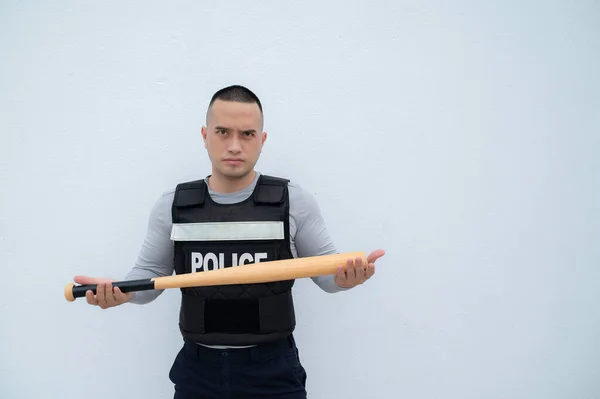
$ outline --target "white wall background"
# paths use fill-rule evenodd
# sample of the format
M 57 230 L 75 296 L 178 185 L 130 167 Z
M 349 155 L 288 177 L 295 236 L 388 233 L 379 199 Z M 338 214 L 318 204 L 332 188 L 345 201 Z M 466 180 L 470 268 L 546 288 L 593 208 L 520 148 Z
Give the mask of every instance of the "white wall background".
M 206 175 L 210 167 L 199 135 L 209 97 L 224 85 L 239 83 L 254 89 L 264 102 L 269 138 L 258 170 L 290 177 L 314 192 L 341 251 L 387 249 L 373 280 L 350 293 L 328 295 L 306 279 L 297 284 L 298 338 L 311 398 L 600 399 L 600 160 L 600 8 L 597 2 L 513 1 L 475 2 L 364 1 L 310 2 L 87 1 L 29 2 L 4 0 L 0 6 L 0 191 L 0 259 L 0 397 L 5 398 L 144 398 L 172 398 L 168 371 L 181 342 L 177 328 L 178 290 L 169 291 L 148 306 L 125 306 L 107 311 L 63 299 L 63 288 L 76 273 L 122 278 L 132 266 L 143 239 L 150 208 L 161 192 L 184 180 Z

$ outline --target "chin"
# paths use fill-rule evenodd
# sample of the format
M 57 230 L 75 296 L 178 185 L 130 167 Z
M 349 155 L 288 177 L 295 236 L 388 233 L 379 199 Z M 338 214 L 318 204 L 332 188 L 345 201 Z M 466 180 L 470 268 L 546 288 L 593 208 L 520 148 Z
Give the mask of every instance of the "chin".
M 248 174 L 252 172 L 252 169 L 244 168 L 225 168 L 220 170 L 220 173 L 224 176 L 228 178 L 239 178 L 247 176 Z

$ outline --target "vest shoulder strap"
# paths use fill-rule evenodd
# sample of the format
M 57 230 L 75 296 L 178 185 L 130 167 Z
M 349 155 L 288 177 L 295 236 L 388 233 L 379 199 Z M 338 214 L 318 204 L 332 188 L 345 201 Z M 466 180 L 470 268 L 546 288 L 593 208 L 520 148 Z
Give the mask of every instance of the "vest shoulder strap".
M 176 186 L 173 203 L 175 207 L 180 208 L 201 205 L 204 203 L 206 188 L 205 180 L 198 180 L 189 182 L 181 183 Z
M 254 192 L 253 199 L 256 204 L 264 204 L 268 205 L 270 204 L 274 205 L 283 203 L 285 200 L 285 196 L 287 189 L 287 185 L 290 180 L 282 178 L 266 175 L 261 175 L 257 184 L 257 186 Z

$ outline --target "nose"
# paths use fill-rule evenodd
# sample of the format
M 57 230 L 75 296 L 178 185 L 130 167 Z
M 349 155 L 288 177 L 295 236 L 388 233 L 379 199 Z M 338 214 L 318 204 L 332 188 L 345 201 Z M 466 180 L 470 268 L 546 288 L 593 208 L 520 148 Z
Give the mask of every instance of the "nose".
M 228 145 L 228 150 L 230 153 L 237 154 L 241 152 L 242 148 L 241 143 L 238 137 L 234 136 L 229 140 Z

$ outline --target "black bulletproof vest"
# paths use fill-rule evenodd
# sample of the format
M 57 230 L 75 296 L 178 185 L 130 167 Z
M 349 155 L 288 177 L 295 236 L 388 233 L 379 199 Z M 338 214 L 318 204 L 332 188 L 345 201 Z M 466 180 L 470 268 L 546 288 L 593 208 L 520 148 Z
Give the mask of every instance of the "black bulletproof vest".
M 243 264 L 292 258 L 289 235 L 289 211 L 288 180 L 265 175 L 261 175 L 252 194 L 247 200 L 234 204 L 218 204 L 211 199 L 204 180 L 182 183 L 176 187 L 172 210 L 175 273 L 179 274 L 201 272 Z M 181 288 L 182 298 L 179 321 L 180 330 L 184 338 L 203 344 L 214 345 L 250 345 L 270 342 L 291 335 L 296 323 L 291 289 L 295 280 L 266 283 Z

